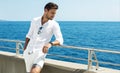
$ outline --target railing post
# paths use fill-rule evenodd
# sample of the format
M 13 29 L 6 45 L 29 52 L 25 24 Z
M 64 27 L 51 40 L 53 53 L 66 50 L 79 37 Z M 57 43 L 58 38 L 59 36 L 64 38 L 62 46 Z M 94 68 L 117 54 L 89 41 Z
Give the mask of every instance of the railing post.
M 96 70 L 98 70 L 99 66 L 99 64 L 97 58 L 97 57 L 94 51 L 92 51 L 92 52 L 94 59 L 95 63 L 96 61 Z
M 89 50 L 88 51 L 88 70 L 90 70 L 92 66 L 92 57 L 91 52 L 93 51 Z
M 19 55 L 19 42 L 17 40 L 16 45 L 16 55 Z
M 88 50 L 88 70 L 92 69 L 92 58 L 94 58 L 94 60 L 96 63 L 96 70 L 98 70 L 99 64 L 95 53 L 94 50 Z

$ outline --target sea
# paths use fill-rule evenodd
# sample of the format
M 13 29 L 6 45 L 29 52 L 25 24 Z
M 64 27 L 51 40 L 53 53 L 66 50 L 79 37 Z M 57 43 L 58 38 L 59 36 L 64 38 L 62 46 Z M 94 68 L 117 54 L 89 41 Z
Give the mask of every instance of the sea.
M 71 46 L 82 47 L 87 48 L 107 50 L 118 51 L 120 52 L 120 22 L 116 22 L 94 21 L 58 21 L 59 24 L 63 35 L 64 41 L 64 45 Z M 0 21 L 0 39 L 18 40 L 20 40 L 25 41 L 25 37 L 29 29 L 30 25 L 30 21 Z M 87 59 L 88 57 L 88 51 L 83 50 L 79 50 L 70 48 L 65 48 L 57 47 L 53 46 L 55 47 L 50 48 L 48 54 L 55 54 L 53 55 L 59 54 L 57 55 L 68 56 L 78 58 L 83 58 Z M 98 61 L 108 62 L 116 64 L 120 64 L 120 54 L 113 54 L 109 53 L 95 52 L 97 57 Z M 47 58 L 48 58 L 65 61 L 77 63 L 87 64 L 87 61 L 83 61 L 74 59 L 69 59 L 61 57 L 54 56 L 50 56 L 48 55 Z M 16 47 L 15 43 L 3 42 L 0 41 L 0 46 L 5 46 L 14 48 Z M 110 68 L 116 69 L 120 70 L 120 66 L 116 66 L 105 64 L 101 64 L 100 62 L 100 66 Z M 4 51 L 11 52 L 15 53 L 15 50 L 11 49 L 4 48 L 0 48 L 0 51 Z M 52 42 L 55 38 L 53 35 Z M 24 51 L 20 51 L 21 55 L 23 52 Z M 95 65 L 95 63 L 92 64 Z

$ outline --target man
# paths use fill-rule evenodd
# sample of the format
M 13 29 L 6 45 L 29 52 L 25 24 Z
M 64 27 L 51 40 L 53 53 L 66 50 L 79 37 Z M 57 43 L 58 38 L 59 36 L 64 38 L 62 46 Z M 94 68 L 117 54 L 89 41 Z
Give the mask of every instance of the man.
M 31 23 L 31 24 L 28 34 L 26 36 L 26 40 L 24 48 L 24 52 L 23 55 L 25 60 L 26 68 L 27 73 L 40 73 L 41 70 L 44 64 L 44 62 L 46 54 L 47 53 L 49 48 L 54 45 L 62 45 L 63 43 L 63 39 L 60 29 L 59 24 L 55 21 L 53 19 L 56 13 L 57 8 L 58 10 L 58 5 L 54 3 L 50 2 L 49 3 L 45 5 L 44 9 L 44 13 L 42 17 L 38 17 L 33 19 Z M 56 40 L 52 42 L 50 42 L 51 39 L 54 34 L 56 39 Z

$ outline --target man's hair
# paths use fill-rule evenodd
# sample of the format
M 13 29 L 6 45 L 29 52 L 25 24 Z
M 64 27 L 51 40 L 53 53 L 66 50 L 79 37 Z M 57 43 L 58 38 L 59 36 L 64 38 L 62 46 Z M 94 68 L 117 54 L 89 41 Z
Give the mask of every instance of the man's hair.
M 50 2 L 46 4 L 44 8 L 45 9 L 49 10 L 52 9 L 58 9 L 58 5 L 52 2 Z

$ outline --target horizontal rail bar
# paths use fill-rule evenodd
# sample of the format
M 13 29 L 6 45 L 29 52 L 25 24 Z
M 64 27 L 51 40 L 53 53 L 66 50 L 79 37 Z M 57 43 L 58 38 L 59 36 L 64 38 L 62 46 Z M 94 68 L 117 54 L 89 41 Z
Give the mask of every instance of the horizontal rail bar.
M 120 66 L 120 64 L 116 64 L 108 62 L 99 61 L 99 63 L 112 65 L 115 66 Z
M 13 49 L 15 50 L 15 48 L 8 47 L 2 46 L 0 46 L 0 48 L 2 48 Z
M 25 41 L 18 40 L 14 40 L 4 39 L 0 39 L 0 41 L 7 42 L 12 42 L 17 43 L 15 42 L 25 43 Z
M 55 56 L 59 57 L 72 59 L 77 60 L 82 60 L 87 61 L 87 59 L 83 58 L 77 58 L 69 56 L 64 56 L 56 54 L 46 54 L 49 56 Z
M 63 58 L 67 58 L 76 60 L 80 60 L 87 61 L 87 59 L 83 58 L 77 58 L 69 56 L 64 56 L 56 54 L 46 54 L 49 56 L 55 56 Z M 112 65 L 115 66 L 120 66 L 120 64 L 116 64 L 108 62 L 105 62 L 99 61 L 99 63 Z M 92 60 L 92 62 L 97 62 L 94 60 Z
M 3 46 L 0 46 L 0 48 L 6 48 L 12 50 L 16 50 L 16 48 L 7 47 Z M 18 49 L 21 51 L 23 51 L 23 49 Z
M 106 50 L 97 49 L 93 49 L 81 47 L 70 46 L 62 45 L 57 47 L 68 48 L 69 48 L 81 50 L 91 50 L 99 52 L 104 52 L 111 53 L 120 54 L 120 52 L 118 51 Z

